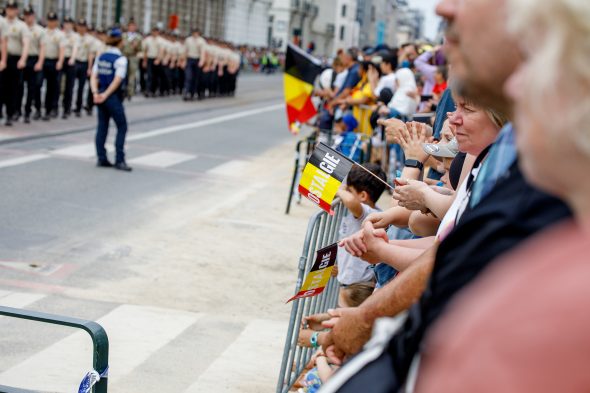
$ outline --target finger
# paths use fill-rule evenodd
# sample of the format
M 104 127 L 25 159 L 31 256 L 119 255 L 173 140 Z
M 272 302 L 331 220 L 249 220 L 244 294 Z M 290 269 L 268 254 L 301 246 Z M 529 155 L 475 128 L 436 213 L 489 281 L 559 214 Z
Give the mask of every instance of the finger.
M 355 248 L 357 249 L 357 253 L 356 256 L 360 256 L 367 252 L 367 247 L 362 238 L 355 238 L 354 240 Z

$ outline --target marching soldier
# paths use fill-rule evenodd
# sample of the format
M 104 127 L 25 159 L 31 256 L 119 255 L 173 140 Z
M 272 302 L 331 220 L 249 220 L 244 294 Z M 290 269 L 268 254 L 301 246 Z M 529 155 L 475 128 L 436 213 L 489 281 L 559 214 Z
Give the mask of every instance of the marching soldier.
M 6 67 L 6 55 L 4 46 L 2 44 L 3 29 L 5 21 L 5 12 L 4 8 L 0 8 L 0 120 L 3 116 L 3 103 L 2 84 L 2 80 L 3 72 Z
M 74 30 L 74 21 L 69 17 L 65 17 L 63 24 L 63 29 L 65 37 L 65 45 L 63 74 L 65 78 L 65 85 L 62 102 L 63 110 L 62 118 L 66 120 L 71 113 L 74 84 L 76 77 L 76 59 L 78 50 L 79 36 Z
M 45 56 L 45 30 L 37 23 L 35 14 L 32 6 L 27 6 L 24 10 L 25 21 L 30 32 L 30 36 L 29 55 L 27 59 L 27 63 L 24 73 L 24 82 L 27 86 L 27 98 L 26 96 L 24 123 L 30 123 L 30 117 L 33 104 L 36 110 L 33 118 L 35 120 L 41 119 L 41 88 L 43 81 L 43 76 L 42 72 Z M 22 95 L 18 101 L 19 105 L 22 101 Z
M 159 86 L 160 82 L 160 65 L 164 55 L 164 48 L 158 27 L 153 27 L 150 35 L 144 39 L 143 43 L 144 51 L 143 65 L 147 72 L 146 89 L 146 97 L 150 96 L 154 97 Z
M 94 56 L 95 39 L 88 32 L 88 27 L 85 19 L 80 19 L 77 23 L 76 29 L 79 36 L 78 48 L 76 56 L 75 73 L 75 79 L 77 83 L 76 101 L 75 106 L 74 113 L 76 117 L 80 117 L 81 115 L 82 106 L 86 81 L 90 77 L 91 73 Z
M 45 115 L 42 119 L 46 121 L 52 118 L 57 117 L 57 113 L 59 96 L 61 75 L 61 71 L 63 67 L 65 46 L 64 38 L 64 34 L 59 28 L 58 16 L 54 11 L 47 14 L 47 26 L 45 34 L 45 59 L 43 69 L 43 75 L 46 82 L 45 105 Z
M 122 33 L 118 28 L 114 28 L 109 31 L 107 42 L 107 48 L 97 59 L 92 70 L 91 85 L 94 101 L 98 108 L 98 124 L 95 142 L 99 167 L 113 167 L 112 163 L 108 160 L 105 145 L 108 133 L 109 123 L 112 117 L 117 127 L 117 133 L 115 142 L 116 154 L 115 168 L 124 171 L 132 171 L 131 167 L 126 164 L 124 148 L 127 129 L 127 123 L 123 105 L 124 97 L 124 82 L 127 71 L 127 60 L 119 49 L 122 45 Z
M 127 31 L 123 36 L 123 42 L 122 53 L 128 60 L 127 91 L 127 96 L 129 100 L 135 95 L 137 87 L 137 78 L 139 67 L 139 60 L 138 55 L 141 51 L 142 43 L 142 37 L 137 31 L 137 26 L 133 18 L 130 18 L 127 29 Z
M 105 30 L 101 28 L 97 28 L 94 32 L 92 50 L 94 63 L 99 55 L 103 53 L 106 49 L 106 39 L 107 39 Z M 94 106 L 94 102 L 93 95 L 90 88 L 88 89 L 87 102 L 85 109 L 88 116 L 92 116 L 92 110 Z
M 23 77 L 23 73 L 26 63 L 28 55 L 30 38 L 29 30 L 26 24 L 18 19 L 18 6 L 15 0 L 9 0 L 6 4 L 6 16 L 0 37 L 2 37 L 2 44 L 6 49 L 6 67 L 3 72 L 3 84 L 2 88 L 7 111 L 5 125 L 11 127 L 12 121 L 17 119 L 17 105 L 18 93 L 22 87 Z
M 202 100 L 202 95 L 201 86 L 203 83 L 202 68 L 205 60 L 204 51 L 204 47 L 207 45 L 205 40 L 201 36 L 199 29 L 193 29 L 191 35 L 185 39 L 184 46 L 184 58 L 185 68 L 184 66 L 185 81 L 184 88 L 185 86 L 184 101 L 191 100 L 194 98 L 195 93 L 198 93 L 198 98 Z

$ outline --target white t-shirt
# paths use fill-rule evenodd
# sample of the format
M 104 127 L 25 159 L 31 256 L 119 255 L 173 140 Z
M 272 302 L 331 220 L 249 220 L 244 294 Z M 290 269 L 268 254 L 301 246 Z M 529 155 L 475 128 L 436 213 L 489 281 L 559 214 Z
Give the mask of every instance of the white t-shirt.
M 337 255 L 338 274 L 337 279 L 340 284 L 349 285 L 374 280 L 374 271 L 371 264 L 351 255 L 344 248 L 339 248 Z M 370 213 L 381 211 L 370 207 L 362 203 L 363 213 L 359 218 L 355 218 L 352 213 L 347 210 L 342 220 L 339 232 L 340 240 L 361 230 L 363 222 Z
M 348 74 L 348 70 L 341 71 L 343 72 L 338 73 L 334 81 L 334 89 L 335 91 L 339 91 L 343 85 Z
M 396 78 L 395 73 L 392 72 L 392 73 L 384 75 L 380 78 L 378 83 L 376 87 L 373 92 L 376 97 L 379 97 L 381 92 L 384 88 L 389 88 L 393 94 L 394 92 L 395 94 L 396 86 Z
M 397 88 L 393 97 L 388 106 L 396 110 L 404 116 L 412 116 L 416 111 L 418 106 L 418 102 L 406 94 L 409 92 L 417 90 L 414 74 L 408 68 L 402 68 L 396 72 Z

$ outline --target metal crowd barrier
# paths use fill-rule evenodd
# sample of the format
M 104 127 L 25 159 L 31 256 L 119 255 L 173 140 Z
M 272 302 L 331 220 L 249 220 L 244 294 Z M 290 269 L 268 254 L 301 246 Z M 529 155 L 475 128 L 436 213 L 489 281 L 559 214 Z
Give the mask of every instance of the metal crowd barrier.
M 276 393 L 286 393 L 294 384 L 313 354 L 312 348 L 300 348 L 297 344 L 302 318 L 309 315 L 327 312 L 328 309 L 336 307 L 338 299 L 339 286 L 336 278 L 331 278 L 323 293 L 315 297 L 293 300 L 292 308 Z M 302 252 L 299 262 L 299 269 L 295 292 L 299 292 L 306 274 L 311 268 L 318 250 L 337 241 L 341 221 L 345 212 L 345 206 L 337 199 L 333 205 L 334 215 L 330 215 L 323 211 L 318 212 L 310 218 Z
M 108 369 L 109 341 L 105 330 L 97 323 L 92 321 L 26 310 L 0 306 L 0 315 L 15 318 L 69 327 L 86 331 L 91 337 L 93 344 L 93 366 L 95 371 L 100 375 L 105 374 Z M 95 393 L 107 393 L 108 376 L 104 376 L 95 384 L 92 391 Z M 10 387 L 0 386 L 0 393 L 24 393 L 31 391 Z

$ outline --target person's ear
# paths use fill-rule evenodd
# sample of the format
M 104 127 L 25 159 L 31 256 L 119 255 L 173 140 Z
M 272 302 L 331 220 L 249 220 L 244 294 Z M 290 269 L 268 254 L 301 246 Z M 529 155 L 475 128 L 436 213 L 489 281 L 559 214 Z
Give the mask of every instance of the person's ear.
M 361 200 L 361 202 L 365 203 L 366 202 L 369 200 L 369 194 L 365 191 L 361 191 L 359 194 L 359 196 Z

